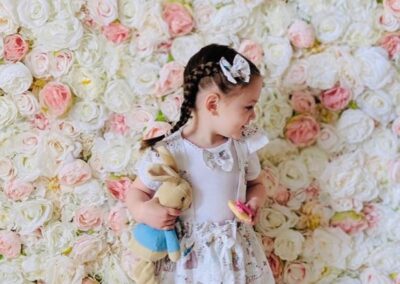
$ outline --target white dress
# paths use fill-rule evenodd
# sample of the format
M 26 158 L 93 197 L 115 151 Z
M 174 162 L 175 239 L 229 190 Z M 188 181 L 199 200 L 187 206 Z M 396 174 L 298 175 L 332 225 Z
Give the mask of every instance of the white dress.
M 159 142 L 166 146 L 174 156 L 182 176 L 193 186 L 193 202 L 190 208 L 183 213 L 177 226 L 181 247 L 182 255 L 177 263 L 171 262 L 167 257 L 156 264 L 156 274 L 161 283 L 203 284 L 214 283 L 254 283 L 271 284 L 275 282 L 259 239 L 257 237 L 252 226 L 236 221 L 227 204 L 229 200 L 240 200 L 245 203 L 246 190 L 245 181 L 254 179 L 260 174 L 260 166 L 256 151 L 267 143 L 268 139 L 259 132 L 253 132 L 239 142 L 229 139 L 218 147 L 202 149 L 182 137 L 181 129 Z M 159 187 L 160 183 L 149 178 L 147 170 L 150 165 L 161 161 L 154 150 L 148 150 L 137 164 L 137 175 L 148 188 L 155 190 Z

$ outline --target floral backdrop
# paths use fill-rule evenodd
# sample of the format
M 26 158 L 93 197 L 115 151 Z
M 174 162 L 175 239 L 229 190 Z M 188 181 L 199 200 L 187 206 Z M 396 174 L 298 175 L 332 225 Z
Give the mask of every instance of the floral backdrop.
M 267 174 L 268 204 L 262 209 L 260 222 L 256 227 L 278 283 L 332 283 L 351 284 L 400 283 L 400 161 L 398 140 L 400 129 L 400 0 L 350 0 L 267 0 L 196 0 L 192 1 L 98 0 L 0 0 L 0 283 L 132 283 L 130 269 L 135 260 L 127 248 L 133 219 L 124 205 L 126 192 L 135 176 L 135 167 L 141 137 L 152 137 L 164 132 L 178 119 L 182 95 L 182 73 L 189 56 L 208 43 L 228 44 L 241 52 L 259 66 L 264 76 L 264 87 L 258 107 L 258 124 L 267 131 L 271 142 L 259 152 L 263 168 Z

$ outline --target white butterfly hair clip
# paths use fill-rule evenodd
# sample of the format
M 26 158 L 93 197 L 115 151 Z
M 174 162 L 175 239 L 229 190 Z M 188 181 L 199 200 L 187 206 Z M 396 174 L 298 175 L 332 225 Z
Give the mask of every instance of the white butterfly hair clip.
M 238 84 L 235 78 L 239 78 L 245 82 L 248 83 L 250 79 L 250 66 L 248 62 L 241 56 L 238 53 L 234 58 L 233 62 L 233 66 L 223 57 L 222 56 L 219 62 L 221 68 L 224 74 L 228 81 L 234 84 Z

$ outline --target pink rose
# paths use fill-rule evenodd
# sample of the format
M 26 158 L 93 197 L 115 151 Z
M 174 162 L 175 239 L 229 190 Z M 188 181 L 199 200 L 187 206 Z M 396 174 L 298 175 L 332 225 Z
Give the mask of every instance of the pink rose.
M 262 240 L 261 238 L 263 248 L 264 248 L 265 255 L 268 256 L 271 254 L 274 249 L 274 243 L 273 239 L 267 236 L 262 236 Z
M 15 62 L 19 61 L 25 56 L 29 49 L 28 43 L 24 40 L 22 36 L 18 34 L 11 34 L 13 35 L 9 35 L 4 38 L 4 58 L 6 61 Z
M 155 118 L 151 112 L 145 109 L 139 108 L 137 108 L 132 110 L 132 112 L 128 113 L 127 116 L 127 121 L 128 125 L 132 130 L 137 131 L 142 131 L 151 120 L 152 122 Z
M 54 53 L 53 52 L 50 58 L 50 69 L 49 71 L 52 76 L 56 78 L 60 77 L 63 75 L 67 74 L 71 67 L 74 60 L 73 53 L 69 50 L 62 50 Z
M 343 109 L 347 106 L 350 101 L 352 96 L 350 90 L 346 88 L 338 86 L 333 87 L 333 88 L 323 91 L 320 96 L 322 105 L 328 109 L 328 110 L 335 111 L 339 111 Z
M 264 54 L 262 47 L 260 44 L 251 40 L 245 40 L 241 42 L 239 49 L 238 48 L 239 53 L 243 54 L 246 58 L 253 62 L 256 66 L 262 62 Z
M 89 180 L 92 176 L 91 169 L 89 165 L 83 160 L 78 159 L 71 162 L 66 163 L 61 166 L 58 172 L 58 177 L 60 184 L 70 186 L 74 186 L 82 184 Z
M 310 201 L 318 197 L 320 193 L 320 189 L 319 185 L 313 182 L 306 188 L 305 187 L 305 191 L 307 198 L 307 200 Z
M 389 11 L 395 16 L 398 18 L 400 18 L 400 0 L 385 0 L 383 1 L 383 5 L 385 9 L 385 10 Z
M 392 130 L 396 135 L 400 136 L 400 117 L 398 117 L 393 121 L 392 126 Z
M 72 100 L 72 96 L 69 87 L 59 82 L 48 82 L 44 87 L 39 93 L 39 97 L 41 105 L 48 109 L 50 113 L 56 116 L 60 116 L 64 114 L 67 110 Z
M 149 123 L 147 128 L 144 133 L 143 138 L 143 140 L 146 140 L 164 135 L 169 131 L 172 127 L 169 123 L 161 121 L 156 121 Z
M 271 253 L 268 257 L 268 262 L 270 266 L 272 272 L 275 279 L 280 279 L 282 275 L 283 269 L 283 264 L 281 259 L 273 253 Z
M 183 66 L 176 62 L 170 62 L 165 64 L 160 71 L 159 75 L 159 79 L 156 83 L 155 91 L 158 96 L 162 96 L 179 88 L 183 83 L 183 74 L 184 70 Z
M 94 230 L 98 230 L 101 228 L 103 221 L 103 213 L 102 209 L 97 207 L 90 206 L 88 207 L 83 207 L 79 209 L 75 212 L 74 221 L 79 230 L 86 231 L 93 229 Z
M 293 45 L 294 46 L 298 48 L 308 48 L 312 46 L 313 46 L 315 39 L 315 33 L 313 27 L 309 24 L 301 20 L 297 20 L 289 27 L 288 32 L 288 36 L 290 40 Z
M 270 169 L 266 167 L 266 168 L 263 169 L 264 173 L 265 173 L 264 184 L 267 189 L 267 195 L 271 198 L 276 202 L 282 205 L 286 205 L 290 198 L 290 192 L 287 188 L 280 184 L 278 179 Z
M 397 57 L 397 56 L 400 52 L 400 33 L 393 33 L 391 34 L 387 34 L 379 41 L 379 45 L 385 49 L 388 53 L 390 59 Z
M 174 93 L 169 95 L 164 98 L 160 105 L 160 108 L 162 112 L 167 118 L 170 121 L 175 121 L 179 119 L 180 111 L 181 106 L 183 102 L 183 97 L 182 93 Z
M 103 26 L 101 30 L 102 30 L 103 35 L 110 41 L 116 44 L 119 44 L 126 41 L 130 38 L 130 29 L 118 22 L 113 22 L 106 26 Z
M 330 225 L 333 227 L 338 227 L 348 234 L 355 234 L 363 231 L 368 228 L 368 223 L 365 219 L 363 215 L 354 211 L 346 211 L 344 212 L 336 212 L 332 217 L 330 221 Z
M 127 191 L 129 190 L 132 184 L 132 182 L 129 178 L 125 177 L 124 177 L 117 180 L 106 180 L 106 184 L 109 191 L 112 195 L 115 198 L 123 202 L 125 201 Z
M 194 27 L 194 22 L 192 16 L 186 8 L 180 4 L 176 3 L 166 3 L 163 8 L 163 15 L 162 13 L 163 18 L 168 25 L 169 31 L 172 37 L 181 36 L 190 33 Z
M 307 264 L 297 261 L 289 263 L 290 262 L 286 263 L 284 270 L 283 276 L 283 280 L 285 284 L 305 284 L 309 283 L 310 277 L 310 268 Z
M 108 216 L 108 222 L 109 226 L 116 235 L 120 235 L 122 231 L 126 229 L 128 226 L 129 221 L 126 210 L 128 210 L 124 206 L 120 204 L 112 208 L 111 209 Z
M 71 252 L 70 257 L 79 263 L 83 263 L 93 261 L 97 259 L 99 255 L 105 248 L 104 242 L 100 236 L 96 235 L 87 234 L 83 234 L 76 239 Z
M 0 254 L 4 256 L 9 259 L 18 257 L 20 255 L 21 249 L 21 241 L 19 235 L 14 232 L 10 231 L 8 231 L 2 230 L 4 231 L 0 231 Z
M 291 95 L 290 99 L 291 105 L 294 110 L 299 113 L 304 113 L 306 112 L 310 113 L 314 113 L 316 109 L 316 105 L 314 96 L 309 92 L 307 91 L 294 91 Z
M 4 187 L 4 191 L 8 198 L 9 198 L 15 201 L 23 200 L 27 199 L 34 189 L 34 186 L 30 183 L 26 182 L 16 179 L 9 181 L 5 183 Z
M 30 120 L 30 122 L 34 128 L 36 128 L 40 130 L 44 130 L 49 128 L 49 121 L 45 116 L 44 114 L 40 113 L 34 115 L 33 119 Z
M 90 16 L 95 22 L 102 26 L 110 24 L 112 22 L 117 19 L 118 15 L 118 4 L 116 0 L 90 0 L 92 1 L 88 1 L 88 8 Z
M 320 131 L 320 127 L 318 123 L 315 118 L 310 115 L 306 114 L 301 114 L 291 118 L 287 124 L 285 128 L 285 137 L 291 142 L 295 145 L 300 147 L 304 147 L 312 145 L 316 140 Z
M 112 132 L 115 133 L 123 135 L 127 134 L 128 130 L 129 132 L 129 127 L 127 124 L 126 117 L 124 116 L 126 115 L 113 113 L 109 118 L 106 124 L 107 125 L 107 129 Z

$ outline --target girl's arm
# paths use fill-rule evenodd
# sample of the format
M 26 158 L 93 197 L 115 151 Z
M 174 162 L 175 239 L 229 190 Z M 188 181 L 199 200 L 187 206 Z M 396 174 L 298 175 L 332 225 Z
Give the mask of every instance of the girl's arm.
M 172 208 L 168 208 L 161 205 L 160 204 L 157 198 L 152 198 L 155 192 L 146 187 L 141 180 L 137 177 L 128 191 L 126 197 L 125 203 L 128 209 L 131 213 L 136 222 L 138 222 L 146 224 L 153 228 L 165 230 L 173 229 L 175 224 L 176 218 L 180 215 L 180 211 Z
M 256 216 L 253 221 L 253 225 L 257 222 L 258 216 L 258 209 L 263 206 L 267 199 L 267 194 L 266 189 L 263 183 L 263 181 L 265 177 L 265 172 L 261 171 L 258 177 L 255 179 L 247 182 L 246 201 L 246 205 L 250 207 L 256 214 Z

